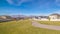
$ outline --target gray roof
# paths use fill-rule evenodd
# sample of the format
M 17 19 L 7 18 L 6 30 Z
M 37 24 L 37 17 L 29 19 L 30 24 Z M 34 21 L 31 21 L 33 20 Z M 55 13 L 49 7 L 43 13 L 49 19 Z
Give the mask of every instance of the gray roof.
M 47 18 L 48 19 L 50 17 L 46 16 L 38 16 L 41 18 Z
M 60 16 L 60 14 L 56 13 L 54 13 L 49 16 L 51 16 L 55 15 Z

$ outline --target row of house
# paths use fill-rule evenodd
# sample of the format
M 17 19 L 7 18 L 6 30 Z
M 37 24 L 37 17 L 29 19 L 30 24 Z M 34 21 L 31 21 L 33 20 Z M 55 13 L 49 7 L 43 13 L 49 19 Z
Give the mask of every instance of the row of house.
M 11 20 L 16 20 L 27 19 L 31 19 L 41 21 L 60 21 L 60 14 L 59 14 L 56 13 L 52 14 L 48 16 L 27 16 L 23 15 L 13 16 L 14 17 L 5 15 L 0 16 L 0 21 L 4 21 Z
M 16 15 L 10 16 L 6 15 L 2 15 L 1 17 L 0 15 L 0 22 L 11 21 L 16 20 L 27 19 L 27 17 L 22 15 Z
M 0 17 L 0 22 L 12 21 L 12 17 L 11 16 L 3 15 L 1 16 Z
M 60 14 L 55 13 L 53 14 L 52 14 L 48 16 L 36 16 L 31 19 L 35 20 L 44 21 L 60 21 Z

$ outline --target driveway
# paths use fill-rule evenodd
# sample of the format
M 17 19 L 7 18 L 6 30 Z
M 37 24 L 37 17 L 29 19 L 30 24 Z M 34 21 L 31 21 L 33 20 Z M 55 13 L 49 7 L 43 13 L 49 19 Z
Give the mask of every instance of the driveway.
M 60 26 L 50 25 L 41 24 L 37 22 L 33 21 L 32 22 L 32 26 L 36 27 L 43 28 L 54 30 L 60 30 Z

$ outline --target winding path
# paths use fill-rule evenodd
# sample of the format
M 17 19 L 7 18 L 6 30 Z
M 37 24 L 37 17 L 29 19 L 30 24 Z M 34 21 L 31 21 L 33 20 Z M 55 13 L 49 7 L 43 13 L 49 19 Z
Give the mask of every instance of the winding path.
M 32 26 L 36 27 L 43 28 L 54 30 L 60 30 L 60 26 L 50 25 L 41 24 L 37 22 L 34 22 L 33 20 L 32 25 Z

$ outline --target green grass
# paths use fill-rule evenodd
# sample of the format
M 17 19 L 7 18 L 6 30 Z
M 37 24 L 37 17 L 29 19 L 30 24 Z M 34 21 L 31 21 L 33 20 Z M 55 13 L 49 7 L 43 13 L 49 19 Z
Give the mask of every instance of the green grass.
M 52 25 L 56 25 L 60 26 L 60 21 L 36 21 L 42 24 Z
M 10 22 L 0 23 L 0 34 L 60 34 L 60 31 L 52 30 L 40 28 L 34 27 L 32 26 L 31 21 L 27 20 L 22 20 L 20 21 L 12 21 Z

